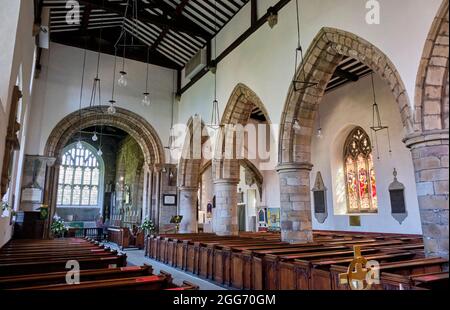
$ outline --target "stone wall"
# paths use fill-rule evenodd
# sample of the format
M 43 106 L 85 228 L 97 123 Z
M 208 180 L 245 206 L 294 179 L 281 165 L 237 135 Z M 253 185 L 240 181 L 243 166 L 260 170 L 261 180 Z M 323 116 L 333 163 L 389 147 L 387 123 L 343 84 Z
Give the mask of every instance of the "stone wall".
M 123 214 L 123 226 L 130 226 L 141 222 L 143 200 L 142 196 L 143 188 L 143 171 L 144 157 L 139 145 L 132 137 L 128 136 L 121 143 L 117 151 L 116 167 L 117 167 L 115 180 L 116 204 L 113 214 L 119 213 Z

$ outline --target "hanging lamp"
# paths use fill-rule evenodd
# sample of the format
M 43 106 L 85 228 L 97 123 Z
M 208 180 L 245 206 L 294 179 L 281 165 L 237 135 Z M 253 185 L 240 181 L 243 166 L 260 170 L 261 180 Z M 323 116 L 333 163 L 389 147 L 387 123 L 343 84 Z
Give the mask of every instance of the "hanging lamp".
M 380 155 L 378 139 L 378 132 L 385 130 L 387 131 L 388 141 L 389 153 L 391 156 L 392 152 L 390 136 L 389 127 L 384 125 L 383 125 L 379 110 L 378 104 L 377 104 L 375 88 L 374 82 L 373 71 L 371 74 L 371 81 L 373 94 L 372 117 L 372 126 L 370 127 L 372 135 L 372 141 L 375 141 L 375 143 L 377 151 L 377 157 L 378 161 L 380 159 Z M 373 139 L 373 135 L 375 136 L 375 140 Z
M 175 71 L 173 74 L 173 89 L 172 96 L 171 115 L 171 125 L 169 133 L 169 137 L 168 144 L 165 148 L 171 151 L 176 150 L 177 148 L 175 145 L 175 140 L 174 121 L 174 107 L 176 92 L 176 80 L 175 82 L 176 78 Z
M 318 128 L 316 133 L 316 137 L 320 139 L 324 138 L 323 137 L 323 132 L 321 124 L 320 106 L 320 105 L 319 103 L 318 106 Z
M 85 46 L 83 57 L 83 62 L 82 73 L 80 89 L 79 108 L 79 135 L 78 140 L 76 146 L 79 150 L 83 147 L 82 140 L 82 101 L 83 96 L 84 80 L 86 64 L 87 52 L 86 48 Z
M 100 28 L 99 41 L 99 45 L 97 59 L 96 75 L 93 81 L 93 85 L 91 94 L 90 103 L 90 108 L 94 109 L 94 111 L 97 107 L 101 112 L 101 81 L 99 77 L 101 54 L 102 34 L 103 30 L 104 29 Z M 97 129 L 97 125 L 96 123 L 93 136 L 91 138 L 93 142 L 97 142 L 98 140 Z M 98 99 L 98 103 L 96 106 L 96 99 Z
M 149 60 L 150 48 L 147 48 L 147 59 L 146 78 L 146 84 L 145 91 L 143 94 L 142 105 L 147 106 L 147 107 L 151 105 L 150 96 L 148 89 L 149 71 Z
M 295 51 L 295 59 L 294 78 L 292 82 L 293 83 L 293 87 L 295 92 L 305 91 L 307 89 L 311 87 L 316 87 L 318 84 L 318 82 L 312 82 L 306 81 L 303 70 L 301 71 L 303 75 L 302 79 L 296 79 L 296 75 L 298 66 L 299 65 L 298 60 L 300 54 L 301 64 L 304 64 L 303 49 L 301 43 L 301 30 L 300 25 L 299 4 L 299 0 L 296 0 L 296 11 L 297 31 L 297 35 L 298 43 L 297 47 Z
M 120 76 L 118 80 L 118 85 L 122 87 L 126 87 L 128 84 L 127 76 L 127 72 L 125 70 L 126 49 L 126 31 L 123 36 L 124 38 L 123 52 L 122 63 L 122 70 L 119 72 Z
M 211 114 L 210 123 L 206 126 L 216 131 L 221 127 L 220 121 L 219 104 L 217 97 L 217 1 L 214 1 L 215 8 L 214 17 L 215 17 L 214 22 L 215 29 L 214 42 L 214 60 L 210 69 L 210 70 L 214 75 L 214 99 L 212 103 L 212 110 Z

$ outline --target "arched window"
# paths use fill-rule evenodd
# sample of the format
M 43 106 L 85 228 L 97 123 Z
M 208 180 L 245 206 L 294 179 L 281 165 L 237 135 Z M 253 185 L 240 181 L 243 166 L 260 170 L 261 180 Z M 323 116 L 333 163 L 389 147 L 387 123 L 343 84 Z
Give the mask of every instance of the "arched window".
M 349 213 L 377 213 L 377 199 L 376 182 L 370 138 L 362 128 L 356 127 L 348 136 L 344 146 L 344 167 L 346 179 L 347 207 Z
M 67 146 L 64 150 L 61 160 L 58 183 L 57 207 L 101 207 L 101 198 L 103 178 L 103 161 L 101 157 L 97 155 L 95 149 L 88 144 L 82 142 L 81 148 L 74 144 Z

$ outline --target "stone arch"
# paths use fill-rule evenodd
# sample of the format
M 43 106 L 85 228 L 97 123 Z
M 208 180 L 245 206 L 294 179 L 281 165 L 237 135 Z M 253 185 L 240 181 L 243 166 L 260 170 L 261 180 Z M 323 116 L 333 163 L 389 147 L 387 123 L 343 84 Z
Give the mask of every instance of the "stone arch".
M 241 142 L 237 141 L 236 136 L 227 132 L 230 129 L 225 126 L 230 125 L 241 125 L 245 126 L 250 118 L 253 108 L 257 108 L 261 110 L 265 116 L 268 124 L 271 124 L 268 112 L 261 100 L 256 93 L 243 83 L 239 83 L 234 89 L 229 99 L 222 117 L 221 122 L 222 127 L 218 133 L 216 138 L 215 153 L 213 164 L 213 175 L 214 179 L 238 179 L 239 164 L 235 161 L 238 158 L 237 153 Z M 223 155 L 231 145 L 233 148 L 230 153 L 232 153 L 232 158 L 223 158 Z
M 449 97 L 448 99 L 449 80 L 449 0 L 444 0 L 434 20 L 426 41 L 416 81 L 415 114 L 414 124 L 416 131 L 439 130 L 449 128 Z
M 413 130 L 412 108 L 404 85 L 394 65 L 382 51 L 367 41 L 354 34 L 334 28 L 322 28 L 314 39 L 305 55 L 304 60 L 295 74 L 295 80 L 311 83 L 318 83 L 313 87 L 309 87 L 296 91 L 291 83 L 281 119 L 278 156 L 279 163 L 278 172 L 280 177 L 281 201 L 281 221 L 282 239 L 291 242 L 308 242 L 313 240 L 311 217 L 310 184 L 311 158 L 311 142 L 316 112 L 319 104 L 325 92 L 326 87 L 339 63 L 345 57 L 350 57 L 356 59 L 370 68 L 387 82 L 398 105 L 405 131 L 410 134 Z M 294 130 L 294 125 L 297 120 L 301 126 L 299 133 Z
M 199 182 L 200 168 L 203 161 L 203 155 L 202 151 L 204 144 L 208 142 L 209 138 L 204 122 L 198 117 L 192 117 L 187 121 L 186 134 L 180 159 L 178 165 L 178 179 L 177 183 L 178 187 L 198 187 Z
M 243 159 L 239 159 L 239 166 L 243 167 L 247 171 L 250 173 L 252 178 L 254 182 L 257 186 L 260 192 L 261 195 L 262 191 L 262 187 L 264 179 L 263 175 L 261 173 L 257 167 L 249 160 L 245 158 Z M 208 168 L 212 166 L 212 160 L 208 160 L 207 162 L 202 165 L 200 169 L 199 176 L 203 175 L 207 170 Z
M 448 159 L 449 153 L 449 53 L 449 0 L 444 0 L 437 13 L 426 41 L 417 77 L 416 86 L 414 124 L 415 132 L 405 137 L 405 143 L 411 150 L 415 173 L 419 207 L 424 238 L 425 252 L 427 256 L 439 256 L 449 259 L 449 239 L 448 235 L 449 209 L 448 201 L 449 193 Z
M 349 32 L 333 28 L 322 28 L 316 36 L 306 54 L 304 61 L 298 69 L 294 79 L 306 82 L 318 83 L 316 87 L 310 87 L 303 91 L 295 91 L 291 83 L 280 124 L 279 157 L 279 163 L 310 162 L 309 145 L 317 106 L 324 94 L 327 85 L 339 63 L 344 56 L 352 57 L 365 64 L 387 82 L 398 104 L 403 124 L 407 133 L 412 132 L 413 126 L 411 105 L 404 85 L 399 74 L 394 65 L 382 51 L 367 41 Z M 302 127 L 301 133 L 296 135 L 293 126 L 294 120 L 299 120 Z
M 75 134 L 81 129 L 94 126 L 98 124 L 116 127 L 123 130 L 135 139 L 141 148 L 144 155 L 144 165 L 147 167 L 165 163 L 165 156 L 163 147 L 160 139 L 155 129 L 142 117 L 132 112 L 122 108 L 116 108 L 116 112 L 113 116 L 105 113 L 107 107 L 88 107 L 74 112 L 68 115 L 59 122 L 52 131 L 47 141 L 44 151 L 44 156 L 52 158 L 56 158 L 56 164 L 50 167 L 46 177 L 44 203 L 49 206 L 51 218 L 55 212 L 59 166 L 58 162 L 64 148 L 70 139 Z M 45 230 L 44 235 L 49 236 L 50 221 L 48 221 Z
M 99 107 L 96 108 L 85 108 L 80 111 L 76 111 L 68 115 L 57 124 L 51 133 L 47 141 L 44 152 L 45 156 L 58 158 L 63 148 L 74 134 L 79 131 L 81 127 L 89 127 L 101 124 L 109 126 L 116 127 L 125 131 L 137 141 L 141 148 L 144 154 L 145 163 L 149 165 L 160 164 L 165 164 L 165 155 L 162 143 L 155 129 L 142 117 L 132 112 L 122 108 L 116 108 L 116 114 L 110 115 L 99 111 Z M 102 107 L 103 111 L 107 107 Z
M 179 207 L 180 213 L 183 217 L 180 227 L 180 233 L 194 233 L 198 231 L 197 210 L 199 185 L 201 173 L 200 171 L 203 160 L 203 146 L 210 138 L 203 122 L 200 117 L 194 116 L 189 119 L 186 128 L 186 134 L 180 159 L 178 165 L 178 173 L 177 184 L 180 200 Z
M 250 88 L 240 82 L 234 89 L 229 99 L 221 120 L 221 127 L 216 138 L 214 158 L 212 164 L 214 188 L 214 192 L 216 199 L 216 206 L 213 227 L 214 231 L 220 235 L 234 235 L 238 234 L 237 185 L 239 182 L 239 162 L 243 144 L 243 135 L 237 133 L 234 126 L 239 125 L 246 126 L 250 118 L 252 111 L 255 107 L 261 110 L 265 116 L 268 124 L 271 124 L 266 108 L 258 96 Z

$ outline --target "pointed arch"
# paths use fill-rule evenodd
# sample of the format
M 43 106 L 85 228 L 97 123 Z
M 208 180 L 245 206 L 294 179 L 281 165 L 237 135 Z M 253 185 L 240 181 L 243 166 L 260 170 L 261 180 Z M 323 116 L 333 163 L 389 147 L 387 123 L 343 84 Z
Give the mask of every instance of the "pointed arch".
M 322 28 L 316 36 L 306 54 L 304 61 L 298 69 L 295 75 L 295 79 L 318 84 L 316 87 L 310 87 L 302 91 L 295 91 L 293 85 L 290 86 L 280 125 L 279 158 L 279 163 L 310 163 L 311 159 L 310 149 L 312 130 L 317 107 L 323 96 L 327 85 L 338 65 L 344 56 L 351 57 L 366 65 L 386 81 L 390 88 L 398 105 L 402 121 L 407 133 L 412 132 L 413 128 L 412 110 L 404 84 L 394 65 L 384 53 L 374 45 L 352 33 L 333 28 Z M 293 126 L 295 120 L 299 120 L 303 129 L 300 134 L 295 134 Z
M 448 26 L 449 20 L 449 0 L 444 0 L 439 9 L 432 25 L 425 44 L 416 81 L 415 112 L 414 125 L 416 131 L 442 130 L 449 128 L 449 89 L 449 30 Z
M 223 126 L 217 134 L 215 146 L 215 157 L 213 163 L 213 177 L 215 180 L 220 179 L 239 179 L 239 172 L 238 153 L 243 145 L 243 141 L 238 141 L 235 132 L 227 132 L 230 130 L 234 130 L 233 126 L 239 125 L 246 126 L 250 118 L 252 112 L 255 107 L 261 110 L 265 117 L 268 124 L 272 124 L 266 107 L 256 93 L 243 83 L 239 83 L 233 90 L 225 108 L 221 121 L 221 125 Z M 225 153 L 233 155 L 223 158 Z M 231 127 L 226 125 L 233 125 Z
M 203 147 L 205 143 L 209 143 L 209 136 L 204 123 L 198 115 L 190 118 L 187 123 L 186 130 L 186 135 L 183 146 L 180 159 L 178 165 L 178 179 L 177 184 L 179 188 L 197 188 L 200 180 L 200 170 L 203 159 Z

